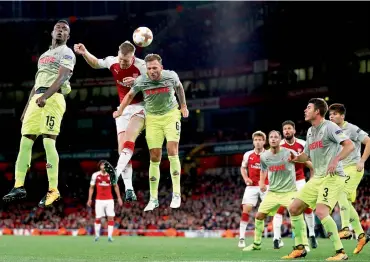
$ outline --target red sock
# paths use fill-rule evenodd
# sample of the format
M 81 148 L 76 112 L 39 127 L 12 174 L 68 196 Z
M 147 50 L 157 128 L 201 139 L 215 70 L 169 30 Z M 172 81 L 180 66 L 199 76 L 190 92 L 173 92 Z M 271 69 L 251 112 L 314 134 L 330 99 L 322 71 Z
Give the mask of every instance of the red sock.
M 306 214 L 310 214 L 314 211 L 310 208 L 307 208 L 304 212 Z
M 249 214 L 247 213 L 242 213 L 242 215 L 241 220 L 245 222 L 248 222 L 249 220 Z
M 126 148 L 132 151 L 133 152 L 135 147 L 135 143 L 130 141 L 125 141 L 123 145 L 124 150 Z
M 276 213 L 282 215 L 284 214 L 285 208 L 286 207 L 280 206 Z
M 100 224 L 101 222 L 101 220 L 99 219 L 95 219 L 95 224 Z
M 114 226 L 114 221 L 108 221 L 108 226 Z

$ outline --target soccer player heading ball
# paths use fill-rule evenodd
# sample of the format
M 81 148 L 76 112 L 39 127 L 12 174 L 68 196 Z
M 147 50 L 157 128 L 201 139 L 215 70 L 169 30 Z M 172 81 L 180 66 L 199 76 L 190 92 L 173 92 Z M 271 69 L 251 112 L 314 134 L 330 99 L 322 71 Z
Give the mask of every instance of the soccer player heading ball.
M 126 194 L 125 197 L 126 201 L 134 201 L 137 199 L 132 184 L 132 176 L 133 170 L 130 161 L 134 152 L 135 142 L 140 133 L 144 128 L 144 123 L 145 115 L 143 103 L 143 96 L 139 93 L 125 109 L 120 117 L 116 118 L 116 122 L 118 143 L 118 151 L 120 155 L 117 167 L 117 176 L 121 175 L 125 185 Z M 127 40 L 119 46 L 117 56 L 109 56 L 104 59 L 99 59 L 89 52 L 82 43 L 73 45 L 76 53 L 82 55 L 89 65 L 95 69 L 109 69 L 111 72 L 116 84 L 120 103 L 129 91 L 134 81 L 138 76 L 146 73 L 145 62 L 135 56 L 135 46 Z
M 162 154 L 162 146 L 165 138 L 167 142 L 168 157 L 170 162 L 170 169 L 173 186 L 173 195 L 171 204 L 171 208 L 179 208 L 181 204 L 180 179 L 181 168 L 178 153 L 181 125 L 181 115 L 186 118 L 189 114 L 186 103 L 185 93 L 182 85 L 176 72 L 167 70 L 163 70 L 162 59 L 158 54 L 148 54 L 145 58 L 147 73 L 138 77 L 135 81 L 131 89 L 122 101 L 118 110 L 112 115 L 116 118 L 121 116 L 125 109 L 130 103 L 137 93 L 142 92 L 144 97 L 146 116 L 146 138 L 150 152 L 150 166 L 149 170 L 150 192 L 150 200 L 144 211 L 149 211 L 158 207 L 158 188 L 160 176 L 160 172 L 159 167 Z M 180 110 L 178 110 L 178 104 L 176 100 L 175 94 L 176 92 L 180 103 Z
M 72 90 L 69 81 L 72 75 L 76 60 L 73 51 L 65 45 L 70 36 L 70 28 L 67 21 L 61 20 L 56 23 L 52 32 L 52 44 L 49 50 L 40 56 L 38 63 L 38 70 L 36 75 L 35 84 L 30 94 L 29 100 L 25 108 L 21 118 L 22 124 L 22 136 L 15 169 L 15 184 L 13 189 L 2 199 L 7 202 L 17 199 L 25 199 L 27 194 L 24 185 L 25 177 L 31 162 L 32 149 L 34 142 L 39 135 L 42 135 L 47 161 L 46 165 L 49 184 L 49 188 L 48 192 L 39 204 L 40 207 L 49 206 L 61 197 L 58 190 L 58 179 L 59 157 L 56 148 L 56 139 L 59 134 L 62 120 L 66 107 L 64 96 Z

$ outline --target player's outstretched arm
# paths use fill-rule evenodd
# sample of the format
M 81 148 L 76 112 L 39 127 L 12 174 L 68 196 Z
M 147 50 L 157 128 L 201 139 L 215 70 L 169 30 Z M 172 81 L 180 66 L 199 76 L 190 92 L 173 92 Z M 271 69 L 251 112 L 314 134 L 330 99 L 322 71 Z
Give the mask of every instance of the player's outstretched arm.
M 187 108 L 186 99 L 184 90 L 183 86 L 180 82 L 175 88 L 176 93 L 178 97 L 180 104 L 181 110 L 183 117 L 187 118 L 189 114 L 189 112 Z
M 72 71 L 70 69 L 60 65 L 58 75 L 56 79 L 53 83 L 46 91 L 43 95 L 36 100 L 36 103 L 41 107 L 45 106 L 46 100 L 59 90 L 64 82 L 68 80 L 71 76 L 72 75 Z
M 92 204 L 92 198 L 94 191 L 95 185 L 90 185 L 89 189 L 88 200 L 87 204 L 90 208 Z
M 134 90 L 135 89 L 130 89 L 130 91 L 126 94 L 121 103 L 118 110 L 113 113 L 113 117 L 116 118 L 122 115 L 122 114 L 124 110 L 131 102 L 136 94 Z
M 310 160 L 308 155 L 307 154 L 303 152 L 304 153 L 299 154 L 301 155 L 294 156 L 294 159 L 292 155 L 291 154 L 292 159 L 291 160 L 292 162 L 305 163 Z
M 92 68 L 96 69 L 100 69 L 101 67 L 99 64 L 99 59 L 89 52 L 84 45 L 85 44 L 80 43 L 74 45 L 74 51 L 78 54 L 83 56 L 85 60 Z

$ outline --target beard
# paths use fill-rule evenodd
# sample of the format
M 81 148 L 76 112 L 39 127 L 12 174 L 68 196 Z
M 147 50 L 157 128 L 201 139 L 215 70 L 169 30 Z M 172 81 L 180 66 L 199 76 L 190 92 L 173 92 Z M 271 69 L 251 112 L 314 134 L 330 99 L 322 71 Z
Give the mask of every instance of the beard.
M 293 135 L 287 135 L 283 137 L 287 140 L 291 140 L 293 137 Z

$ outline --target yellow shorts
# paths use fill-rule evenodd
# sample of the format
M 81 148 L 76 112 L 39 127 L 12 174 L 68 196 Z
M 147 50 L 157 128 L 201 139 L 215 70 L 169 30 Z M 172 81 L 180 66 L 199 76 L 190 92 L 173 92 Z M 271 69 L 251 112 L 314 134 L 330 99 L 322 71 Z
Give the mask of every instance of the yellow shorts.
M 180 142 L 181 122 L 181 115 L 180 111 L 176 108 L 167 113 L 163 115 L 154 115 L 146 114 L 146 138 L 149 149 L 158 148 L 162 148 L 164 140 L 169 141 Z
M 307 204 L 310 208 L 315 209 L 317 204 L 323 204 L 327 205 L 330 209 L 334 208 L 339 198 L 339 194 L 343 191 L 345 182 L 345 178 L 337 175 L 327 175 L 327 176 L 320 178 L 315 177 L 311 178 L 301 190 L 297 194 L 296 198 L 301 200 Z
M 66 105 L 65 100 L 63 95 L 59 93 L 56 93 L 47 100 L 45 105 L 43 108 L 38 106 L 36 103 L 36 99 L 40 97 L 43 94 L 36 94 L 31 98 L 22 123 L 22 129 L 21 131 L 22 135 L 38 135 L 42 134 L 57 135 L 60 133 L 60 128 L 62 120 L 64 114 L 66 109 Z
M 360 172 L 357 171 L 357 169 L 356 165 L 352 165 L 344 168 L 344 172 L 346 175 L 345 183 L 344 187 L 344 191 L 347 195 L 348 199 L 352 202 L 356 201 L 357 192 L 357 188 L 361 181 L 364 174 L 364 169 Z
M 279 193 L 275 192 L 268 191 L 262 202 L 261 202 L 259 207 L 257 211 L 264 214 L 268 214 L 269 216 L 273 216 L 279 208 L 281 206 L 288 207 L 294 199 L 297 192 L 296 191 L 292 192 Z

